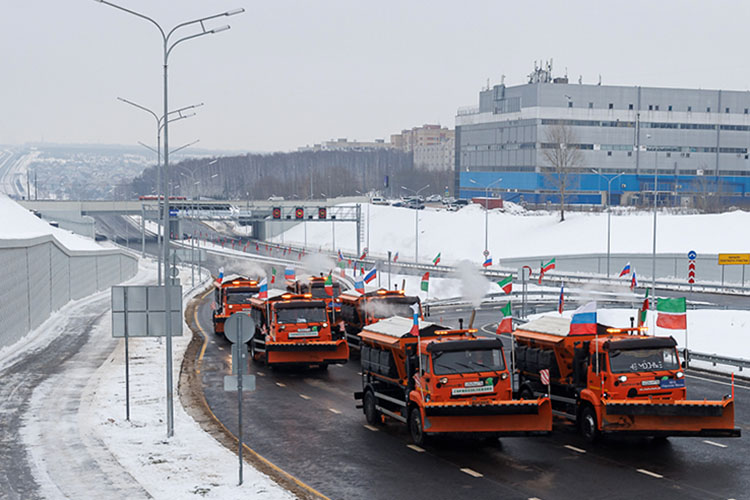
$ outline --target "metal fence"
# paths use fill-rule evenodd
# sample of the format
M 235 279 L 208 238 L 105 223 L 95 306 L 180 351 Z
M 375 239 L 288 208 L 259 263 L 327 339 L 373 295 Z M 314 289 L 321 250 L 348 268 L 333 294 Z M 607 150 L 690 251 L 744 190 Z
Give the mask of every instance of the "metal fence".
M 133 277 L 138 269 L 137 259 L 121 250 L 109 249 L 98 251 L 72 251 L 61 245 L 51 235 L 20 240 L 0 240 L 0 317 L 2 324 L 0 331 L 0 348 L 13 344 L 27 333 L 42 324 L 53 313 L 70 301 L 82 298 Z

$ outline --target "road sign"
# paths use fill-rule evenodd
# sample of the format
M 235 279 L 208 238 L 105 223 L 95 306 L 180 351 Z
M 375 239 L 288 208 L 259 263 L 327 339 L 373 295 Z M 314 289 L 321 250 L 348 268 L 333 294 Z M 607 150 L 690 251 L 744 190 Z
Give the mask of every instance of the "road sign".
M 178 277 L 179 273 L 179 269 L 175 266 L 171 266 L 170 269 L 170 275 L 173 279 L 174 278 Z
M 488 250 L 484 250 L 483 253 L 484 257 L 487 258 L 489 256 L 490 252 Z
M 251 392 L 255 391 L 256 387 L 256 379 L 255 375 L 244 374 L 242 377 L 242 392 Z M 238 391 L 238 375 L 228 375 L 224 377 L 224 391 Z
M 549 371 L 548 369 L 544 369 L 540 370 L 541 383 L 544 385 L 548 385 L 550 384 Z
M 724 254 L 720 253 L 718 256 L 718 265 L 750 265 L 750 254 Z
M 281 213 L 281 208 L 279 207 L 274 207 L 272 210 L 272 218 L 275 219 L 281 219 L 282 214 Z
M 698 257 L 697 256 L 696 252 L 691 250 L 691 251 L 688 252 L 688 259 L 693 260 L 694 260 Z
M 304 219 L 304 208 L 302 207 L 297 207 L 295 210 L 295 219 Z
M 225 321 L 224 330 L 226 338 L 233 343 L 247 343 L 253 335 L 255 331 L 255 322 L 248 314 L 242 313 L 234 313 Z
M 688 283 L 691 285 L 695 283 L 695 275 L 696 277 L 695 268 L 696 270 L 695 260 L 697 257 L 697 253 L 692 250 L 688 252 L 689 265 L 688 266 Z
M 112 321 L 112 337 L 119 338 L 125 337 L 125 327 L 127 318 L 127 337 L 155 337 L 166 336 L 165 319 L 164 286 L 113 286 L 111 299 Z M 170 287 L 170 300 L 172 335 L 182 335 L 183 328 L 182 311 L 182 290 L 180 286 Z M 127 292 L 127 300 L 124 299 Z

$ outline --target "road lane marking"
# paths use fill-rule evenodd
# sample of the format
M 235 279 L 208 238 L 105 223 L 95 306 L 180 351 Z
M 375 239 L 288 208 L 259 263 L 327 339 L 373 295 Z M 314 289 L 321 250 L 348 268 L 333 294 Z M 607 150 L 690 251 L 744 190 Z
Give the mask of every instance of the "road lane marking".
M 564 445 L 564 447 L 573 451 L 580 453 L 586 453 L 586 450 L 570 445 Z
M 338 410 L 334 408 L 329 408 L 329 411 L 335 414 L 341 414 L 341 411 Z
M 257 371 L 256 374 L 260 376 L 265 376 L 265 373 L 261 371 Z
M 299 395 L 302 399 L 309 400 L 311 399 L 311 397 L 304 394 L 299 394 Z
M 362 374 L 362 372 L 357 372 L 357 375 L 361 376 Z
M 286 384 L 280 382 L 276 382 L 276 385 L 280 387 L 286 387 Z
M 686 373 L 686 377 L 704 381 L 711 382 L 731 387 L 732 386 L 731 382 L 725 382 L 708 378 L 701 377 L 693 375 L 687 374 Z M 750 386 L 745 386 L 735 383 L 734 386 L 738 389 L 750 390 Z
M 424 453 L 426 450 L 418 446 L 413 444 L 408 444 L 407 447 L 419 453 Z
M 460 471 L 473 477 L 478 478 L 483 477 L 483 474 L 480 473 L 469 468 L 461 468 Z
M 723 444 L 707 440 L 703 440 L 704 443 L 721 448 L 726 448 L 729 446 Z
M 365 424 L 364 427 L 369 430 L 375 432 L 379 431 L 377 430 L 379 429 L 373 426 L 368 424 Z
M 219 350 L 223 351 L 224 349 L 223 347 L 219 346 L 217 346 L 218 350 Z
M 655 478 L 659 478 L 660 479 L 664 477 L 664 476 L 647 470 L 645 469 L 637 469 L 638 472 Z

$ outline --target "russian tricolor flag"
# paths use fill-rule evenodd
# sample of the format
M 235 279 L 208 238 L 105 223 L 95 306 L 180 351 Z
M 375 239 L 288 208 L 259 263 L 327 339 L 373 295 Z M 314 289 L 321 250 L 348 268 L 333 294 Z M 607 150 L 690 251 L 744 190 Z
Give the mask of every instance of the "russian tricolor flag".
M 569 335 L 583 335 L 596 334 L 597 330 L 597 305 L 595 300 L 580 307 L 574 311 L 571 321 Z
M 419 303 L 415 303 L 409 307 L 413 310 L 413 324 L 409 334 L 417 336 L 419 335 Z
M 633 291 L 638 285 L 635 270 L 632 275 L 632 277 L 630 287 L 631 291 Z
M 491 256 L 488 256 L 483 263 L 483 267 L 488 267 L 492 266 L 492 260 Z
M 265 276 L 259 284 L 259 289 L 258 298 L 265 299 L 269 298 L 268 297 L 268 285 L 266 277 Z
M 372 281 L 377 277 L 377 271 L 376 267 L 371 268 L 366 274 L 364 278 L 364 282 L 369 284 Z
M 629 262 L 628 262 L 623 269 L 619 275 L 619 277 L 625 276 L 631 272 L 631 267 Z
M 355 285 L 354 283 L 355 290 L 361 294 L 365 294 L 364 282 L 360 279 L 355 279 Z
M 397 262 L 397 261 L 399 257 L 399 252 L 397 251 L 394 256 L 393 258 L 393 262 Z
M 296 278 L 295 272 L 294 268 L 288 267 L 286 267 L 284 275 L 286 280 L 289 280 L 294 281 Z
M 219 269 L 219 274 L 216 280 L 216 284 L 221 285 L 223 280 L 224 273 L 224 269 L 225 268 L 221 267 Z
M 344 259 L 344 257 L 340 249 L 338 251 L 338 259 L 339 261 L 343 261 Z

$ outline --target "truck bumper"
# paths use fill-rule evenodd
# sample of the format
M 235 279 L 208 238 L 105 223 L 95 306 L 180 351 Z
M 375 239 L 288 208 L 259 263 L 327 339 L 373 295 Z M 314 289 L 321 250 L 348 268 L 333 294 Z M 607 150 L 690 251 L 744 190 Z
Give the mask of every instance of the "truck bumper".
M 349 357 L 349 351 L 347 343 L 343 340 L 324 342 L 307 342 L 303 343 L 287 342 L 280 343 L 268 342 L 266 346 L 268 365 L 301 365 L 324 364 L 343 364 L 347 362 Z
M 544 397 L 537 400 L 523 400 L 495 401 L 482 404 L 460 403 L 427 403 L 424 408 L 424 431 L 430 434 L 445 433 L 488 433 L 500 436 L 516 436 L 546 434 L 552 431 L 552 417 L 550 400 Z
M 676 401 L 666 402 L 635 400 L 605 400 L 602 406 L 601 423 L 601 432 L 611 434 L 619 433 L 624 434 L 658 436 L 740 437 L 741 433 L 740 429 L 734 427 L 734 402 L 731 398 L 720 401 Z

